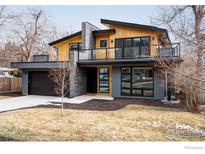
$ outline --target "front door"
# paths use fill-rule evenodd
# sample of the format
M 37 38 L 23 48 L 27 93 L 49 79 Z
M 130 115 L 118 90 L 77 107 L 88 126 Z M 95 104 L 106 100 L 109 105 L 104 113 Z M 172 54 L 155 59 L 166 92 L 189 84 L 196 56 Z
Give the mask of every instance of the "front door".
M 87 93 L 97 93 L 97 68 L 87 68 Z

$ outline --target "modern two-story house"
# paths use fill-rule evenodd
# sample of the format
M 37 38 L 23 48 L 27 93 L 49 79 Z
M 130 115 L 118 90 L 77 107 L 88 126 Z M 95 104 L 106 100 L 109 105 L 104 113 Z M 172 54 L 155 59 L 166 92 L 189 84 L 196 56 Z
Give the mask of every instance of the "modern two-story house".
M 155 64 L 159 62 L 159 56 L 163 55 L 167 61 L 171 61 L 178 62 L 180 59 L 180 47 L 178 43 L 173 44 L 171 43 L 167 30 L 165 29 L 152 26 L 117 21 L 111 20 L 101 19 L 101 23 L 108 27 L 105 29 L 100 29 L 93 25 L 87 22 L 83 22 L 81 30 L 73 34 L 49 43 L 49 45 L 57 50 L 57 61 L 49 61 L 47 56 L 43 55 L 35 56 L 34 57 L 32 62 L 15 62 L 11 63 L 11 67 L 21 68 L 23 73 L 22 80 L 23 80 L 22 91 L 24 95 L 32 94 L 45 95 L 55 95 L 53 88 L 54 86 L 48 77 L 48 70 L 58 67 L 58 61 L 67 61 L 68 67 L 71 71 L 70 76 L 70 91 L 69 96 L 72 97 L 85 94 L 90 94 L 107 95 L 115 97 L 134 98 L 164 99 L 165 93 L 165 82 L 162 81 L 164 77 L 161 73 L 160 69 Z

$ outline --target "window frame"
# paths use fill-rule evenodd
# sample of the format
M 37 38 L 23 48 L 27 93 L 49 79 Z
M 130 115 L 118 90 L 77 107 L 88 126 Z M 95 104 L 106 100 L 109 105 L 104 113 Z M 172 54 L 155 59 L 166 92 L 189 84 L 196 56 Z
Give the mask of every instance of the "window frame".
M 82 48 L 82 42 L 72 42 L 74 43 L 69 43 L 68 48 L 69 51 L 77 51 L 81 50 L 80 47 L 80 43 Z M 70 49 L 70 46 L 73 44 L 77 44 L 78 47 L 77 50 L 73 49 Z
M 131 47 L 139 47 L 139 55 L 140 59 L 142 57 L 143 59 L 142 51 L 141 47 L 145 46 L 145 44 L 141 43 L 141 39 L 144 38 L 148 38 L 149 40 L 149 46 L 148 55 L 146 56 L 150 56 L 151 54 L 151 36 L 139 36 L 135 37 L 131 37 L 119 38 L 115 38 L 115 48 L 122 48 L 122 53 L 121 58 L 127 58 L 125 57 L 124 48 L 126 48 L 125 44 L 125 40 L 127 39 L 131 39 Z M 134 42 L 133 44 L 134 39 L 140 39 L 140 43 L 136 46 L 134 46 Z M 116 47 L 117 42 L 116 44 L 116 42 L 119 40 L 123 42 L 120 43 L 122 43 L 122 47 L 120 46 L 121 47 Z
M 100 40 L 99 45 L 100 43 L 100 48 L 106 48 L 107 47 L 107 43 L 109 41 L 106 40 Z M 106 42 L 104 47 L 103 45 L 102 47 L 102 44 L 101 43 L 104 41 Z
M 152 67 L 143 67 L 131 66 L 127 66 L 125 67 L 121 67 L 121 87 L 120 92 L 121 90 L 121 96 L 130 96 L 145 97 L 154 97 L 154 68 Z M 133 88 L 133 68 L 135 68 L 144 69 L 144 70 L 149 68 L 152 69 L 153 76 L 151 81 L 152 81 L 152 88 Z M 122 87 L 122 83 L 126 81 L 123 81 L 122 79 L 123 71 L 122 73 L 123 68 L 129 68 L 130 70 L 130 80 L 125 82 L 130 83 L 130 88 L 125 88 Z M 152 95 L 148 96 L 145 96 L 144 93 L 145 90 L 150 90 L 152 91 Z M 133 90 L 141 90 L 141 95 L 133 95 L 133 91 L 132 93 Z M 128 90 L 130 91 L 130 95 L 124 95 L 122 91 L 124 89 L 124 90 Z M 143 81 L 141 78 L 139 81 Z M 145 79 L 144 81 L 146 81 Z
M 59 51 L 57 47 L 54 47 L 54 51 L 56 54 L 56 59 L 58 62 Z
M 107 67 L 102 67 L 98 68 L 98 81 L 99 85 L 98 83 L 99 93 L 103 93 L 108 94 L 110 93 L 110 82 L 109 84 L 110 80 L 110 76 L 109 73 L 110 69 Z M 102 81 L 108 81 L 108 86 L 100 86 L 100 82 Z M 105 87 L 109 89 L 108 90 L 107 92 L 101 92 L 100 89 L 101 87 Z M 107 75 L 108 77 L 108 79 L 107 80 L 105 79 L 100 79 L 100 75 Z M 100 69 L 104 69 L 104 68 L 108 69 L 108 72 L 106 73 L 102 73 L 101 74 Z

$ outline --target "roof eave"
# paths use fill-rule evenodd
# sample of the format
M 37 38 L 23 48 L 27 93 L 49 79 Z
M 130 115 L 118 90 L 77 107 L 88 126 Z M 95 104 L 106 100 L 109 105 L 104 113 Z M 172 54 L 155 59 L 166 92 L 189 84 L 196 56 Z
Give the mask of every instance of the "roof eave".
M 52 46 L 59 43 L 71 38 L 72 38 L 76 36 L 81 35 L 82 32 L 80 31 L 77 32 L 62 38 L 49 43 L 47 44 L 50 46 Z
M 117 31 L 114 29 L 105 29 L 103 30 L 98 30 L 91 32 L 95 35 L 102 34 L 108 34 L 115 33 Z
M 124 22 L 111 20 L 103 19 L 101 19 L 101 23 L 104 24 L 108 24 L 119 25 L 132 27 L 139 28 L 151 29 L 157 31 L 161 32 L 165 32 L 168 30 L 165 29 L 152 26 L 139 24 Z

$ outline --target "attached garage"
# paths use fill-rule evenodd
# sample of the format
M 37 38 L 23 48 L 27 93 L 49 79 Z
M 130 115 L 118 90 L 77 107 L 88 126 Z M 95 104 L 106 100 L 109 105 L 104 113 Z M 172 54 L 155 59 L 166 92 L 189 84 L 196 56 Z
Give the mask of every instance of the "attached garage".
M 54 90 L 54 83 L 49 79 L 48 75 L 49 75 L 48 71 L 29 71 L 28 78 L 28 90 L 30 95 L 43 95 L 52 96 L 56 96 L 56 94 Z
M 48 78 L 49 74 L 48 70 L 51 69 L 59 68 L 59 66 L 60 62 L 56 61 L 49 61 L 49 59 L 48 55 L 34 55 L 33 57 L 33 61 L 29 62 L 17 62 L 11 63 L 11 67 L 16 68 L 18 68 L 22 70 L 22 94 L 25 95 L 40 95 L 53 96 L 57 96 L 54 90 L 54 83 Z M 70 62 L 66 62 L 66 67 L 69 68 L 70 66 Z M 69 91 L 66 96 L 67 97 L 69 97 Z

